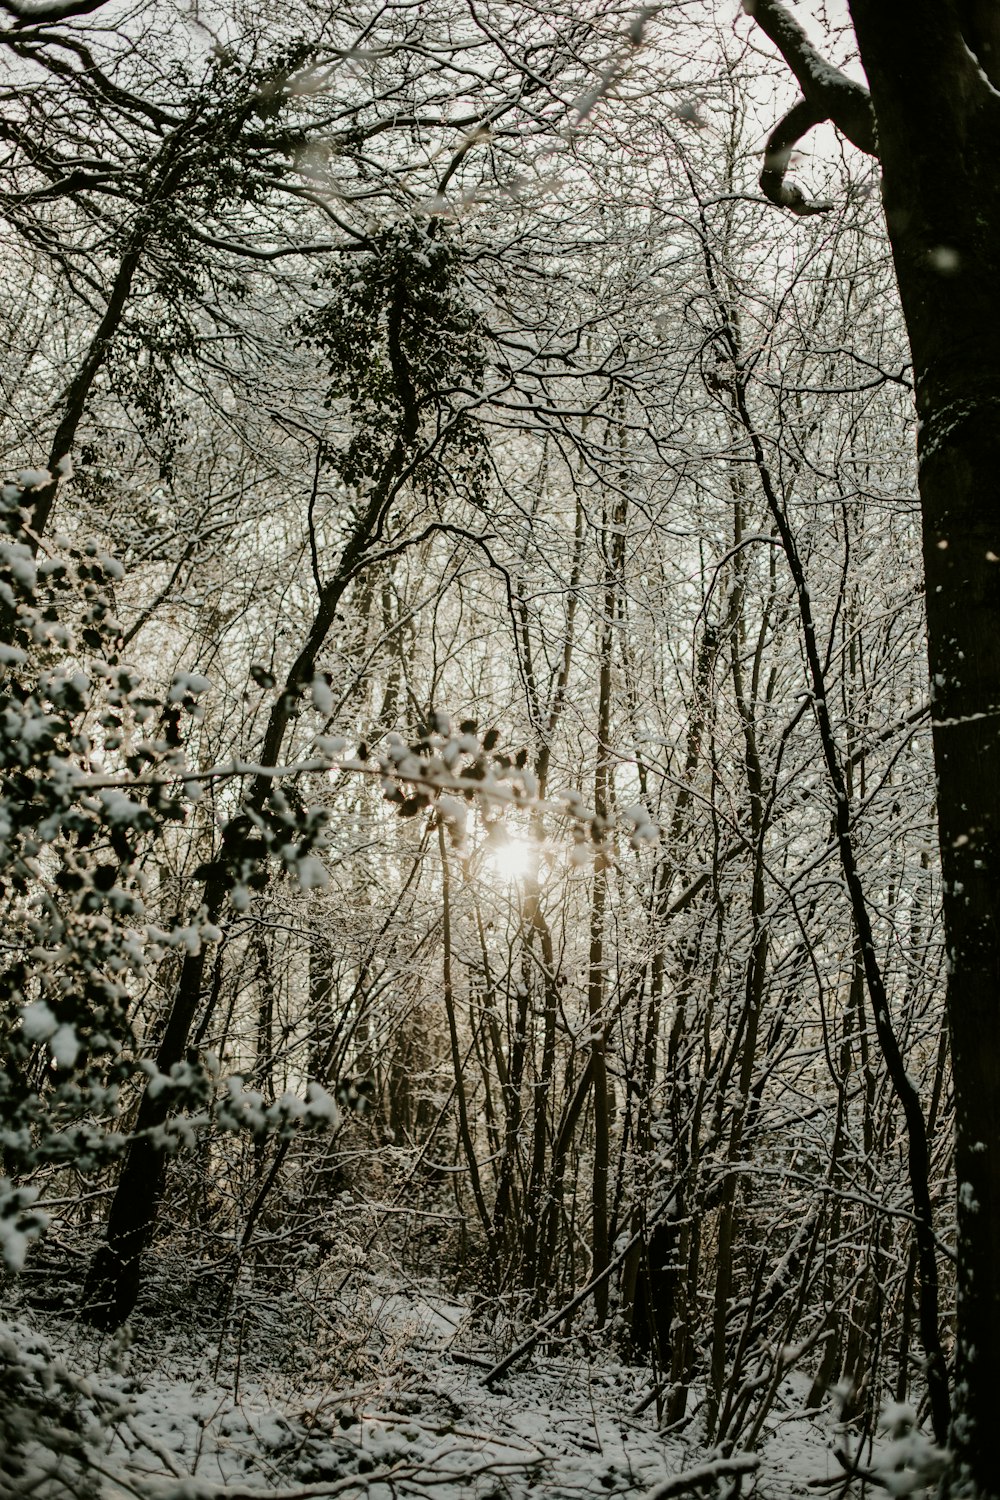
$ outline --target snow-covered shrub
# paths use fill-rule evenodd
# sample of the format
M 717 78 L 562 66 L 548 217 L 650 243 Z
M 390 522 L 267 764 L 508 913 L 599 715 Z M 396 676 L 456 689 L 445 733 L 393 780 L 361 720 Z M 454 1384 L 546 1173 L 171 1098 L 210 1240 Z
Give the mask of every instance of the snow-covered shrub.
M 891 1497 L 923 1496 L 937 1492 L 948 1463 L 949 1455 L 934 1443 L 930 1435 L 921 1427 L 914 1409 L 907 1403 L 891 1402 L 882 1411 L 881 1426 L 886 1439 L 877 1452 L 872 1474 Z
M 0 1493 L 7 1495 L 43 1494 L 53 1500 L 61 1496 L 90 1500 L 102 1493 L 101 1460 L 108 1445 L 111 1426 L 121 1413 L 122 1399 L 70 1369 L 38 1334 L 21 1323 L 0 1323 Z
M 171 953 L 192 953 L 221 936 L 203 912 L 174 925 L 163 923 L 149 857 L 190 810 L 191 769 L 184 750 L 188 727 L 198 724 L 208 681 L 194 672 L 177 674 L 164 694 L 151 693 L 119 653 L 113 594 L 122 566 L 93 546 L 34 547 L 23 507 L 24 485 L 6 485 L 0 496 L 0 604 L 5 640 L 0 661 L 0 910 L 3 916 L 0 1105 L 0 1253 L 8 1270 L 20 1270 L 29 1244 L 47 1224 L 32 1175 L 50 1178 L 62 1168 L 87 1172 L 116 1160 L 128 1145 L 123 1109 L 134 1083 L 170 1095 L 169 1147 L 190 1144 L 198 1127 L 212 1120 L 223 1128 L 261 1134 L 337 1123 L 337 1105 L 317 1087 L 302 1101 L 287 1095 L 266 1108 L 234 1078 L 221 1086 L 210 1060 L 191 1059 L 161 1077 L 135 1046 L 130 1017 L 137 989 Z M 316 864 L 317 817 L 276 795 L 257 815 L 253 852 L 242 846 L 228 877 L 234 890 L 256 876 L 271 855 L 291 871 Z
M 4 1004 L 0 1022 L 0 1138 L 5 1176 L 0 1187 L 0 1248 L 8 1268 L 19 1270 L 29 1240 L 44 1228 L 45 1219 L 23 1177 L 67 1165 L 85 1171 L 119 1153 L 124 1142 L 115 1125 L 121 1088 L 134 1065 L 126 1059 L 130 988 L 156 949 L 146 922 L 141 854 L 169 820 L 184 816 L 179 799 L 165 793 L 155 773 L 180 748 L 182 716 L 197 711 L 193 693 L 177 704 L 162 705 L 145 693 L 136 674 L 116 656 L 117 625 L 110 594 L 122 568 L 94 547 L 33 548 L 21 507 L 22 489 L 11 484 L 0 497 L 0 598 L 5 640 L 0 688 L 0 898 L 5 936 L 0 968 Z
M 165 962 L 219 941 L 220 932 L 203 911 L 164 920 L 155 859 L 158 849 L 190 815 L 193 774 L 185 746 L 209 684 L 199 674 L 178 673 L 164 693 L 151 692 L 120 654 L 113 593 L 123 569 L 95 546 L 36 542 L 28 527 L 29 474 L 0 491 L 0 903 L 4 934 L 0 960 L 0 1271 L 20 1272 L 30 1247 L 49 1225 L 44 1199 L 73 1178 L 115 1165 L 134 1138 L 132 1106 L 143 1087 L 168 1103 L 156 1128 L 167 1151 L 191 1146 L 206 1127 L 287 1137 L 304 1128 L 327 1129 L 339 1120 L 336 1102 L 315 1084 L 303 1100 L 289 1094 L 265 1103 L 237 1078 L 221 1079 L 216 1061 L 194 1054 L 162 1074 L 132 1029 L 137 997 Z M 313 880 L 320 819 L 276 792 L 256 814 L 253 851 L 242 842 L 226 878 L 234 892 L 259 877 L 269 858 Z M 60 1377 L 38 1352 L 38 1392 L 15 1361 L 9 1339 L 0 1348 L 0 1384 L 22 1391 L 5 1416 L 0 1445 L 9 1454 L 41 1424 L 57 1449 L 72 1427 L 59 1402 Z

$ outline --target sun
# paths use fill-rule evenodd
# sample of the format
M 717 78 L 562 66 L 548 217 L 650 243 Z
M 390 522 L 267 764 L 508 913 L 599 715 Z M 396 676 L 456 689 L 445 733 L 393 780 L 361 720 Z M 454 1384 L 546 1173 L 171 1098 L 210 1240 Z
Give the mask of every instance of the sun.
M 505 881 L 514 881 L 525 878 L 531 873 L 536 861 L 536 850 L 533 844 L 527 840 L 507 835 L 502 838 L 491 840 L 487 852 L 489 862 L 494 872 Z

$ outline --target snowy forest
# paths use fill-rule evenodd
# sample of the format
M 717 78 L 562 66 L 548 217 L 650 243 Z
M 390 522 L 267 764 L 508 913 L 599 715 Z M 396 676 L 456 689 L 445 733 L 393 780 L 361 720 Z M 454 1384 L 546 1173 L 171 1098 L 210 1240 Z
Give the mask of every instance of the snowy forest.
M 550 0 L 0 0 L 2 487 L 0 514 L 0 1495 L 48 1500 L 412 1500 L 920 1495 L 1000 1500 L 1000 426 L 1000 16 L 979 0 Z

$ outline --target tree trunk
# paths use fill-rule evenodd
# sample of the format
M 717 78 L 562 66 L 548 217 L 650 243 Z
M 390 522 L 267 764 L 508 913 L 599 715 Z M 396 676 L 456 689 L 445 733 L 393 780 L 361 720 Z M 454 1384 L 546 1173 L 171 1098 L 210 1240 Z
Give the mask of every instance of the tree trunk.
M 150 1241 L 164 1184 L 167 1153 L 159 1132 L 169 1116 L 169 1092 L 150 1093 L 148 1086 L 142 1095 L 134 1135 L 130 1141 L 110 1209 L 105 1242 L 99 1246 L 88 1269 L 83 1288 L 83 1303 L 87 1317 L 94 1326 L 107 1331 L 119 1327 L 133 1311 L 141 1285 L 141 1258 Z M 206 954 L 203 946 L 194 954 L 186 954 L 173 1005 L 155 1058 L 158 1073 L 165 1074 L 183 1060 L 202 992 Z M 205 909 L 209 920 L 214 920 L 222 906 L 226 889 L 217 875 L 205 882 Z
M 588 976 L 588 1005 L 594 1110 L 592 1198 L 592 1276 L 598 1276 L 606 1270 L 610 1261 L 608 1198 L 610 1146 L 610 1118 L 604 1013 L 606 982 L 604 930 L 607 906 L 609 857 L 600 850 L 595 863 L 591 910 Z M 613 791 L 611 753 L 612 669 L 619 598 L 619 583 L 623 567 L 627 502 L 621 495 L 604 519 L 601 538 L 604 563 L 603 613 L 598 632 L 598 739 L 594 786 L 594 809 L 602 824 L 610 818 Z M 595 1294 L 595 1312 L 599 1327 L 607 1320 L 609 1291 L 607 1281 L 602 1281 Z
M 948 965 L 947 997 L 954 1075 L 958 1201 L 958 1322 L 955 1417 L 952 1432 L 962 1482 L 981 1496 L 1000 1497 L 1000 1446 L 993 1435 L 1000 1391 L 995 1362 L 1000 1340 L 1000 954 L 1000 307 L 1000 98 L 997 93 L 1000 26 L 988 7 L 850 0 L 853 18 L 875 109 L 886 216 L 914 364 L 934 742 Z

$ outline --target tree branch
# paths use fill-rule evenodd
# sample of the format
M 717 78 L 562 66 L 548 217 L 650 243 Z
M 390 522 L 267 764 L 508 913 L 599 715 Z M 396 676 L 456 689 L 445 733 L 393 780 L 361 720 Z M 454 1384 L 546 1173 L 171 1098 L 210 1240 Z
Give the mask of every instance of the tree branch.
M 764 164 L 758 181 L 764 194 L 771 202 L 801 216 L 831 211 L 833 204 L 828 201 L 809 201 L 797 183 L 785 179 L 793 148 L 805 133 L 822 119 L 805 98 L 799 100 L 777 124 L 768 139 L 764 155 Z
M 826 61 L 809 40 L 804 30 L 779 0 L 742 0 L 743 7 L 780 51 L 804 95 L 778 122 L 767 142 L 759 185 L 767 199 L 801 216 L 827 211 L 833 206 L 825 202 L 810 202 L 797 184 L 785 180 L 793 147 L 813 126 L 828 120 L 855 146 L 867 154 L 877 156 L 875 121 L 869 90 Z
M 51 24 L 71 17 L 91 13 L 105 4 L 107 0 L 56 0 L 47 4 L 22 4 L 17 0 L 0 0 L 0 8 L 13 18 L 18 26 L 29 26 Z

